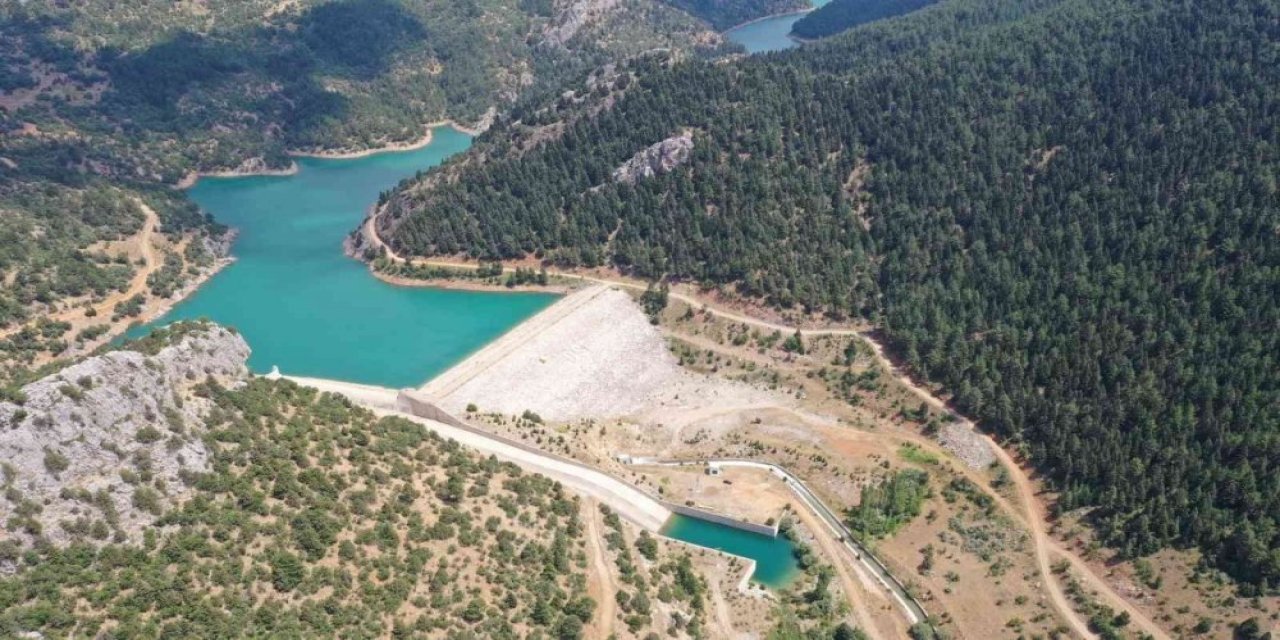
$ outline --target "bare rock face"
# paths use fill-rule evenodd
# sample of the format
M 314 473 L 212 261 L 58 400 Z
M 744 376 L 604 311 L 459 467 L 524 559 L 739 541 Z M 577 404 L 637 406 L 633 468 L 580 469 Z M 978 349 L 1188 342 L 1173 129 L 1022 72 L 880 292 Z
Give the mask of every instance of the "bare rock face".
M 971 425 L 952 422 L 943 426 L 938 435 L 938 439 L 942 446 L 955 455 L 971 468 L 984 469 L 996 461 L 995 455 L 986 442 L 976 433 Z
M 544 43 L 555 46 L 564 46 L 583 27 L 599 19 L 619 3 L 619 0 L 575 0 L 562 10 L 550 24 L 544 29 L 543 38 Z
M 666 139 L 654 144 L 638 153 L 615 170 L 612 175 L 615 182 L 633 184 L 640 180 L 669 172 L 689 159 L 694 144 L 692 132 L 685 132 L 680 135 Z
M 216 259 L 227 259 L 231 254 L 231 248 L 238 234 L 238 229 L 230 228 L 221 234 L 217 235 L 204 235 L 200 236 L 200 240 L 206 252 L 213 256 Z
M 0 496 L 0 538 L 29 542 L 41 537 L 57 546 L 79 539 L 91 542 L 139 540 L 141 532 L 185 493 L 184 474 L 208 469 L 209 456 L 201 437 L 210 402 L 191 393 L 193 386 L 211 376 L 227 387 L 247 381 L 248 344 L 237 334 L 213 324 L 188 333 L 153 356 L 133 351 L 117 351 L 93 357 L 23 387 L 23 404 L 0 402 L 0 467 L 4 491 Z
M 279 168 L 271 166 L 263 157 L 250 157 L 243 161 L 234 169 L 230 173 L 234 174 L 255 175 L 287 175 L 297 172 L 297 167 L 295 163 L 290 163 L 286 168 Z

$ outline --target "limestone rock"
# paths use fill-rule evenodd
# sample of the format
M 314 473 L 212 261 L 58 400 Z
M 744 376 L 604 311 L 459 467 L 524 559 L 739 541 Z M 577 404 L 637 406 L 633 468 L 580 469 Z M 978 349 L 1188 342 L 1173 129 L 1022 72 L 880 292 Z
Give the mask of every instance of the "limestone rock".
M 975 469 L 985 469 L 996 461 L 994 453 L 986 442 L 974 429 L 972 425 L 953 422 L 942 426 L 937 438 L 943 447 L 955 455 L 968 466 Z
M 689 159 L 694 144 L 692 132 L 685 132 L 680 135 L 669 138 L 656 143 L 641 151 L 617 168 L 612 174 L 614 181 L 632 184 L 640 180 L 669 172 Z
M 58 546 L 79 538 L 93 543 L 117 539 L 140 540 L 142 530 L 156 519 L 156 513 L 169 508 L 185 493 L 184 472 L 207 471 L 210 456 L 201 438 L 210 402 L 191 393 L 193 386 L 211 376 L 227 387 L 241 384 L 249 377 L 245 365 L 250 350 L 243 338 L 222 327 L 211 325 L 188 333 L 152 355 L 124 349 L 92 357 L 23 387 L 24 403 L 0 402 L 0 483 L 0 540 L 10 538 L 29 543 L 39 536 Z
M 544 29 L 543 42 L 555 46 L 564 46 L 580 29 L 588 24 L 597 20 L 618 4 L 620 0 L 575 0 L 568 7 L 561 11 L 551 23 Z

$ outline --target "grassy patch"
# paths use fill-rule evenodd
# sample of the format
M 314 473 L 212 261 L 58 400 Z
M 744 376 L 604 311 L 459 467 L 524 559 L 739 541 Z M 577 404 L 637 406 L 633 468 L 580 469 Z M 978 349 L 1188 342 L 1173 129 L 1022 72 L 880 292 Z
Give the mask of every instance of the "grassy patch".
M 935 454 L 925 451 L 917 445 L 908 443 L 904 443 L 899 449 L 898 454 L 902 459 L 912 463 L 923 465 L 936 465 L 940 464 L 940 460 Z

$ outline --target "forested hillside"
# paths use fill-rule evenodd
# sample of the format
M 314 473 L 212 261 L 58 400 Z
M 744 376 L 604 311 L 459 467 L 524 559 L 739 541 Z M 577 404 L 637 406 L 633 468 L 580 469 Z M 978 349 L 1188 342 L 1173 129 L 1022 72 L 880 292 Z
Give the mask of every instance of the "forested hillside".
M 127 126 L 110 140 L 142 147 L 152 161 L 135 163 L 168 179 L 177 170 L 231 168 L 254 154 L 279 167 L 284 149 L 373 145 L 420 138 L 424 123 L 449 117 L 472 124 L 491 106 L 502 106 L 530 84 L 550 84 L 623 54 L 655 47 L 710 51 L 719 41 L 693 18 L 657 3 L 634 3 L 583 17 L 572 13 L 573 2 L 504 2 L 483 6 L 474 2 L 327 1 L 172 4 L 143 1 L 7 5 L 0 16 L 6 42 L 4 61 L 8 85 L 45 88 L 25 102 L 21 93 L 6 98 L 6 129 L 29 121 L 42 129 L 56 125 L 76 127 L 79 138 L 107 134 L 112 127 Z M 623 34 L 603 31 L 610 13 L 625 13 L 638 25 Z M 23 150 L 5 150 L 20 165 Z M 173 144 L 178 135 L 188 137 L 187 144 Z
M 799 10 L 809 6 L 808 0 L 666 0 L 669 4 L 705 20 L 718 30 L 726 30 L 736 25 L 770 15 Z
M 732 286 L 744 297 L 876 321 L 914 371 L 949 388 L 959 408 L 1023 448 L 1063 493 L 1058 507 L 1097 506 L 1092 516 L 1107 541 L 1133 555 L 1172 545 L 1194 546 L 1254 589 L 1280 585 L 1280 357 L 1280 156 L 1280 6 L 1271 1 L 952 0 L 898 19 L 873 23 L 800 50 L 728 64 L 641 62 L 603 91 L 612 105 L 590 117 L 563 101 L 525 107 L 471 152 L 389 195 L 382 230 L 393 248 L 407 254 L 515 258 L 535 255 L 561 267 L 607 265 L 638 276 L 678 278 Z M 689 130 L 695 143 L 687 164 L 633 184 L 613 182 L 612 171 L 643 148 Z M 563 112 L 575 114 L 563 131 L 545 126 Z
M 115 250 L 143 235 L 142 201 L 156 210 L 166 240 L 199 248 L 203 242 L 186 236 L 222 233 L 170 187 L 194 171 L 284 169 L 291 150 L 362 149 L 422 138 L 425 123 L 450 117 L 471 125 L 506 107 L 524 92 L 553 91 L 563 78 L 654 48 L 701 56 L 725 50 L 721 39 L 702 21 L 657 0 L 604 3 L 587 0 L 503 0 L 481 3 L 470 0 L 344 0 L 171 2 L 167 0 L 92 0 L 72 3 L 0 3 L 0 271 L 0 380 L 10 379 L 10 369 L 62 354 L 81 337 L 69 324 L 45 319 L 126 291 L 140 264 Z M 166 273 L 157 291 L 173 292 L 204 255 Z M 101 336 L 106 323 L 85 329 Z
M 831 35 L 864 24 L 878 20 L 902 15 L 933 4 L 939 0 L 833 0 L 827 4 L 805 15 L 792 26 L 792 34 L 801 38 L 814 39 Z
M 363 638 L 402 637 L 579 638 L 598 603 L 586 594 L 583 504 L 556 482 L 470 451 L 405 418 L 378 418 L 340 398 L 282 381 L 240 380 L 231 386 L 210 376 L 172 394 L 179 410 L 166 404 L 163 415 L 129 416 L 127 421 L 145 424 L 134 441 L 112 442 L 115 432 L 71 424 L 56 425 L 119 455 L 119 478 L 65 474 L 69 462 L 50 441 L 41 468 L 5 460 L 0 505 L 6 536 L 0 543 L 0 637 L 85 637 L 158 638 L 182 637 Z M 78 505 L 75 515 L 42 529 L 37 516 L 48 507 L 26 492 L 47 473 L 62 481 L 61 499 Z M 30 428 L 34 418 L 18 415 L 6 429 Z M 147 512 L 147 526 L 138 526 L 126 512 Z M 179 482 L 164 455 L 180 459 Z M 97 378 L 89 388 L 110 387 L 116 380 Z M 206 368 L 222 353 L 208 349 Z M 160 349 L 169 337 L 140 349 Z

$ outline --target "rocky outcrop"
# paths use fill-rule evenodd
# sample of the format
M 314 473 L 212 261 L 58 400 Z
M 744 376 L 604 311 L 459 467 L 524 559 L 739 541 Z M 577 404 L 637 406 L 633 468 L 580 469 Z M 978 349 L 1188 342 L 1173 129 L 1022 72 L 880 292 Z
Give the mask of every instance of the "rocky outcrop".
M 241 162 L 238 166 L 226 173 L 233 176 L 246 175 L 292 175 L 298 172 L 298 168 L 295 162 L 290 162 L 287 166 L 282 168 L 272 166 L 267 160 L 262 157 L 250 157 Z
M 556 46 L 564 46 L 583 27 L 592 22 L 597 20 L 618 4 L 620 0 L 575 0 L 568 7 L 561 11 L 551 23 L 544 29 L 543 38 L 544 43 Z
M 633 184 L 639 180 L 652 177 L 669 172 L 689 159 L 694 144 L 692 132 L 685 132 L 680 135 L 666 139 L 654 144 L 638 153 L 615 170 L 612 175 L 615 182 Z
M 199 236 L 199 240 L 202 244 L 204 250 L 210 255 L 219 260 L 228 259 L 231 255 L 231 248 L 238 235 L 238 229 L 230 228 L 220 234 L 207 234 Z
M 28 543 L 39 537 L 57 545 L 73 541 L 140 540 L 142 530 L 184 494 L 189 473 L 207 470 L 210 457 L 201 437 L 210 402 L 191 393 L 194 385 L 211 377 L 230 387 L 247 379 L 248 344 L 237 334 L 212 324 L 188 331 L 152 355 L 124 349 L 93 357 L 22 387 L 23 403 L 0 402 L 0 466 L 4 491 L 0 498 L 0 537 Z
M 967 465 L 975 469 L 985 469 L 991 466 L 996 460 L 995 454 L 987 443 L 971 426 L 955 422 L 943 426 L 937 436 L 943 447 L 955 455 Z

